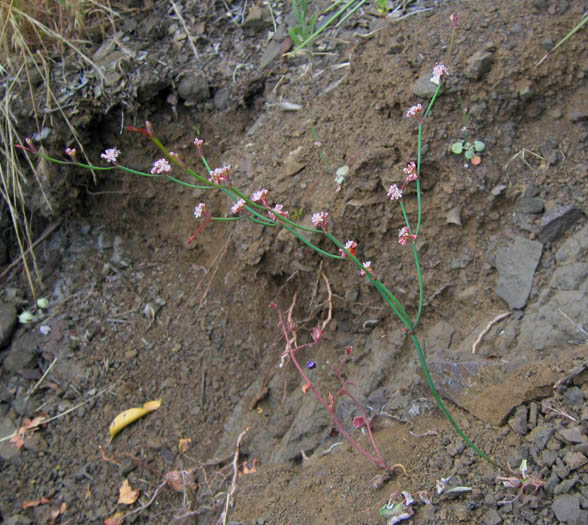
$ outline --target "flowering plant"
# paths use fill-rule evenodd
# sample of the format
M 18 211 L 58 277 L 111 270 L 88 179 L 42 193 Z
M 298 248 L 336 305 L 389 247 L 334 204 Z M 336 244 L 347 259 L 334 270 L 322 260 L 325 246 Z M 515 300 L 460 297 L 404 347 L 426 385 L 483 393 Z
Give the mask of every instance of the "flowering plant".
M 153 162 L 149 173 L 125 167 L 117 162 L 121 152 L 115 147 L 107 149 L 101 156 L 109 165 L 105 167 L 92 166 L 77 161 L 75 149 L 67 148 L 66 153 L 70 160 L 64 161 L 50 157 L 38 151 L 30 140 L 22 148 L 57 164 L 71 164 L 89 169 L 104 170 L 120 169 L 126 172 L 147 177 L 161 177 L 186 187 L 221 191 L 233 201 L 230 211 L 231 216 L 212 216 L 205 203 L 198 203 L 194 209 L 194 218 L 202 221 L 190 238 L 189 243 L 212 221 L 228 221 L 248 220 L 264 226 L 283 228 L 320 255 L 332 259 L 351 262 L 376 289 L 404 326 L 415 348 L 429 388 L 438 406 L 456 431 L 479 456 L 498 468 L 503 468 L 474 444 L 462 430 L 441 399 L 431 377 L 422 347 L 416 334 L 424 304 L 423 280 L 417 243 L 420 234 L 422 214 L 421 165 L 423 126 L 443 87 L 448 70 L 443 64 L 436 64 L 431 81 L 438 85 L 426 109 L 420 104 L 410 107 L 406 118 L 414 118 L 418 126 L 416 160 L 408 162 L 405 168 L 401 185 L 393 184 L 386 193 L 390 199 L 399 203 L 405 225 L 399 230 L 398 241 L 401 246 L 410 246 L 415 264 L 419 289 L 418 309 L 413 320 L 398 299 L 377 274 L 371 261 L 361 262 L 357 256 L 358 242 L 350 240 L 343 244 L 330 230 L 329 215 L 328 211 L 317 211 L 312 216 L 312 227 L 303 226 L 292 219 L 282 203 L 270 204 L 270 193 L 268 189 L 260 189 L 248 196 L 232 185 L 231 166 L 211 169 L 203 152 L 204 141 L 197 137 L 193 142 L 206 172 L 205 176 L 186 166 L 178 155 L 168 150 L 155 135 L 153 128 L 148 121 L 145 128 L 128 127 L 127 130 L 145 135 L 162 151 L 163 157 Z M 282 355 L 282 364 L 288 356 L 293 360 L 305 381 L 305 389 L 312 391 L 327 409 L 339 427 L 343 428 L 338 422 L 333 410 L 334 400 L 330 393 L 328 403 L 323 399 L 295 358 L 296 351 L 309 345 L 297 346 L 291 334 L 292 328 L 281 319 L 280 323 L 287 343 L 286 351 Z M 409 184 L 414 184 L 416 189 L 417 205 L 416 218 L 410 221 L 404 203 L 404 193 Z M 388 467 L 375 446 L 374 456 L 361 450 L 364 455 L 389 472 L 395 467 Z M 366 413 L 361 411 L 361 417 L 353 422 L 356 428 L 366 427 L 373 445 L 375 445 Z M 315 237 L 308 237 L 308 233 L 327 238 L 336 249 L 335 253 L 320 248 Z M 187 182 L 171 174 L 173 170 L 178 168 L 191 177 L 191 182 Z M 354 399 L 348 388 L 348 384 L 338 375 L 343 385 L 342 393 Z M 315 343 L 319 340 L 325 324 L 313 332 L 313 339 Z M 353 438 L 345 431 L 348 440 L 354 445 Z

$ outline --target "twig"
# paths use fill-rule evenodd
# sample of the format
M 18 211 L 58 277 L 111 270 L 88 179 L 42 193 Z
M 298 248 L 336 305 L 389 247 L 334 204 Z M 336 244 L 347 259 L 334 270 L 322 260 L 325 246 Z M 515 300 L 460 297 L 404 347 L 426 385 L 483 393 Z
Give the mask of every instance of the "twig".
M 54 359 L 51 363 L 47 368 L 41 377 L 26 396 L 25 400 L 30 398 L 30 397 L 35 391 L 50 371 L 55 364 L 58 358 L 54 358 Z
M 490 321 L 485 328 L 478 336 L 472 347 L 472 354 L 476 353 L 477 347 L 481 341 L 483 337 L 490 329 L 495 323 L 504 318 L 512 314 L 510 312 L 506 312 L 499 315 Z
M 223 514 L 223 525 L 226 525 L 228 513 L 230 502 L 236 490 L 236 482 L 238 475 L 238 462 L 240 451 L 240 445 L 242 440 L 247 433 L 251 429 L 248 426 L 244 431 L 239 434 L 232 463 L 233 470 L 233 474 L 229 491 L 227 493 L 225 508 Z

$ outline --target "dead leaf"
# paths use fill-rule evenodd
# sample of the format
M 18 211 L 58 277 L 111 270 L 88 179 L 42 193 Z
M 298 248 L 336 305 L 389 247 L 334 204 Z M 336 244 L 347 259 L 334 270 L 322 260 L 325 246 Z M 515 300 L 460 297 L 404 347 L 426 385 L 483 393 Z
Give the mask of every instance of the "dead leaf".
M 187 489 L 195 490 L 197 488 L 192 471 L 171 471 L 164 476 L 164 479 L 173 490 L 177 492 L 183 492 Z
M 41 497 L 40 499 L 34 500 L 28 500 L 23 502 L 22 508 L 25 509 L 32 507 L 36 507 L 43 504 L 47 504 L 51 503 L 51 500 L 45 497 Z
M 179 450 L 181 454 L 186 452 L 189 448 L 192 441 L 192 439 L 190 438 L 181 438 L 179 441 Z
M 18 449 L 22 448 L 24 445 L 24 437 L 27 431 L 33 431 L 37 429 L 40 424 L 45 420 L 46 416 L 38 416 L 32 419 L 26 418 L 24 419 L 23 424 L 20 428 L 16 430 L 14 434 L 9 441 Z
M 123 429 L 130 424 L 138 419 L 151 412 L 158 409 L 161 405 L 161 399 L 146 402 L 142 407 L 137 407 L 126 410 L 116 416 L 109 427 L 109 431 L 111 438 L 112 438 Z
M 239 475 L 245 475 L 255 473 L 257 469 L 258 460 L 255 457 L 254 459 L 247 461 L 245 461 L 240 465 L 239 470 Z
M 50 513 L 51 522 L 51 525 L 53 525 L 58 517 L 64 513 L 67 507 L 67 503 L 63 502 L 60 507 L 53 508 Z
M 139 495 L 139 490 L 132 490 L 129 481 L 125 479 L 119 490 L 119 497 L 118 504 L 124 504 L 129 505 L 135 503 Z
M 124 522 L 124 512 L 118 512 L 111 516 L 111 517 L 104 520 L 104 525 L 122 525 Z

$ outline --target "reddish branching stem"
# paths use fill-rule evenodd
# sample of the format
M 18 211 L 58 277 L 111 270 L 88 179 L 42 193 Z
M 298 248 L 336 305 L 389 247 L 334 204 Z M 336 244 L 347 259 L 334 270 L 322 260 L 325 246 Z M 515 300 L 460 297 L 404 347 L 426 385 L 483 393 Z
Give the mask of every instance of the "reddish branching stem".
M 360 412 L 365 423 L 374 452 L 373 454 L 364 449 L 347 431 L 336 414 L 333 396 L 329 392 L 329 402 L 324 398 L 309 378 L 304 369 L 299 363 L 296 357 L 296 351 L 313 346 L 317 341 L 297 346 L 296 329 L 296 324 L 293 318 L 293 312 L 296 302 L 296 293 L 287 312 L 287 319 L 284 319 L 284 315 L 276 304 L 272 303 L 271 307 L 277 310 L 279 318 L 278 325 L 281 329 L 286 342 L 284 351 L 282 355 L 282 364 L 286 356 L 290 358 L 304 380 L 304 388 L 310 389 L 316 398 L 329 413 L 337 429 L 357 451 L 387 472 L 392 472 L 398 467 L 406 473 L 405 467 L 399 463 L 391 466 L 386 464 L 376 444 L 371 428 L 370 422 L 365 411 L 361 405 L 351 393 L 348 388 L 349 382 L 344 380 L 341 374 L 340 366 L 345 362 L 346 358 L 332 368 L 343 386 L 338 395 L 346 395 L 350 397 Z M 329 311 L 328 318 L 330 321 L 332 312 L 331 291 L 326 276 L 322 275 L 326 282 L 329 295 Z M 326 323 L 322 323 L 322 328 L 326 328 Z

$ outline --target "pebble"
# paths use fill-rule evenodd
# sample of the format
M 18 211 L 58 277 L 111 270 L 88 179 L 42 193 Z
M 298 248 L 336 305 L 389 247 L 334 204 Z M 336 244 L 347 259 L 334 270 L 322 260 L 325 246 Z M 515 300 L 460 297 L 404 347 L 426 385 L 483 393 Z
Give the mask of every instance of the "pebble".
M 564 461 L 569 468 L 573 471 L 580 468 L 588 463 L 588 459 L 585 455 L 580 452 L 576 451 L 571 451 L 566 453 L 564 457 Z
M 554 432 L 554 428 L 546 425 L 539 425 L 533 429 L 529 435 L 529 437 L 535 444 L 540 450 L 544 449 Z
M 557 432 L 556 437 L 560 438 L 564 441 L 571 444 L 582 443 L 588 441 L 587 436 L 583 432 L 582 427 L 578 425 L 573 427 L 564 429 Z
M 569 523 L 575 523 L 580 517 L 580 504 L 578 496 L 568 495 L 564 495 L 556 499 L 552 505 L 552 509 L 556 517 L 560 522 Z
M 583 391 L 578 387 L 571 387 L 566 390 L 563 396 L 564 403 L 568 408 L 572 408 L 584 405 L 585 396 Z
M 484 524 L 487 525 L 498 525 L 502 523 L 502 519 L 498 513 L 495 509 L 490 509 L 486 514 L 486 515 L 484 519 Z
M 579 477 L 575 475 L 571 477 L 566 479 L 565 479 L 555 487 L 553 491 L 554 495 L 558 495 L 568 493 L 575 485 L 578 481 Z

